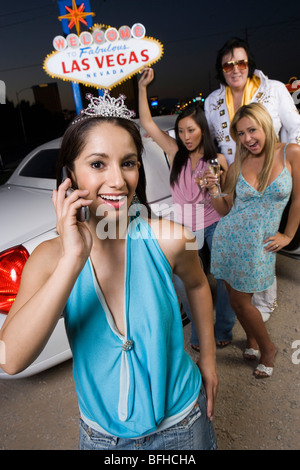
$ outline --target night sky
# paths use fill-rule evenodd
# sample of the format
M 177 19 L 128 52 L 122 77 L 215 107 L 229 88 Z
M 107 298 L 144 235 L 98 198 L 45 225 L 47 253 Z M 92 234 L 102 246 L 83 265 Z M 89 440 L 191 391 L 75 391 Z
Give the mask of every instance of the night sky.
M 118 28 L 123 25 L 131 26 L 135 23 L 142 23 L 146 28 L 146 36 L 151 36 L 159 40 L 164 46 L 164 54 L 161 60 L 155 65 L 156 79 L 149 89 L 149 94 L 156 95 L 161 99 L 168 98 L 182 99 L 202 92 L 205 96 L 219 86 L 215 78 L 215 61 L 217 51 L 227 39 L 233 36 L 247 38 L 256 59 L 257 67 L 271 78 L 287 83 L 290 77 L 295 76 L 300 80 L 300 2 L 266 1 L 257 2 L 221 0 L 208 1 L 192 0 L 185 1 L 163 0 L 152 0 L 148 2 L 135 0 L 90 0 L 91 10 L 97 14 L 92 21 Z M 56 0 L 14 0 L 10 2 L 3 0 L 1 4 L 0 17 L 0 38 L 1 44 L 0 67 L 0 79 L 6 83 L 7 96 L 9 100 L 16 100 L 16 92 L 19 92 L 20 99 L 33 100 L 32 90 L 25 88 L 53 81 L 42 69 L 43 60 L 53 49 L 52 43 L 54 36 L 63 34 Z M 74 108 L 71 85 L 58 80 L 61 100 L 63 108 Z M 72 32 L 76 33 L 75 27 Z

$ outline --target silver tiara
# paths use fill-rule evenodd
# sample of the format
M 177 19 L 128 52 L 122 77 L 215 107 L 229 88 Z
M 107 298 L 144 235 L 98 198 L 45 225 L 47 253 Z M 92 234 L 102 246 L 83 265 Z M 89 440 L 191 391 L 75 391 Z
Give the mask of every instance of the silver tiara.
M 90 102 L 86 109 L 82 109 L 80 115 L 82 117 L 113 117 L 118 118 L 131 119 L 135 116 L 135 112 L 128 109 L 124 103 L 126 96 L 124 95 L 119 95 L 119 98 L 111 97 L 108 90 L 103 90 L 103 96 L 96 97 L 91 94 L 87 94 L 86 97 Z M 73 125 L 74 124 L 82 119 L 78 118 L 73 121 Z

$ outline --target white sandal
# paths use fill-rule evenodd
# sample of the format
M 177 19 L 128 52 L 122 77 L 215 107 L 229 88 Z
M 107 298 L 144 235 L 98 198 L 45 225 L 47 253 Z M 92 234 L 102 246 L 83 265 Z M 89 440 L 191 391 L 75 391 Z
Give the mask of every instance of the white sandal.
M 261 363 L 257 366 L 257 367 L 254 372 L 255 377 L 258 378 L 266 378 L 271 377 L 274 367 L 268 367 Z M 263 373 L 263 375 L 259 374 L 262 373 Z M 260 373 L 255 373 L 258 372 Z
M 259 350 L 256 350 L 252 348 L 246 348 L 244 351 L 243 355 L 246 360 L 254 360 L 258 358 L 259 354 Z M 248 356 L 250 357 L 245 357 Z

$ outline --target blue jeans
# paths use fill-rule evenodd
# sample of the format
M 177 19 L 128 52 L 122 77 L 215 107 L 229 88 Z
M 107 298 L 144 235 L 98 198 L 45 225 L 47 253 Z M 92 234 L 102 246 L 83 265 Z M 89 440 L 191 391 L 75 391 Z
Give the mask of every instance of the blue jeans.
M 229 295 L 223 280 L 216 280 L 216 292 L 217 296 L 216 303 L 216 316 L 214 328 L 215 336 L 216 341 L 232 341 L 232 331 L 235 321 L 235 314 L 230 304 Z M 174 283 L 181 300 L 186 313 L 191 322 L 192 331 L 191 336 L 191 344 L 195 345 L 199 344 L 196 330 L 192 320 L 192 317 L 185 291 L 184 284 L 178 276 L 174 276 Z M 210 251 L 211 251 L 213 235 L 218 222 L 215 223 L 204 229 L 204 238 L 208 245 Z
M 141 438 L 133 439 L 119 438 L 102 434 L 88 426 L 85 422 L 80 419 L 80 423 L 79 450 L 127 450 L 131 451 L 136 450 L 213 450 L 217 449 L 217 444 L 213 425 L 208 419 L 206 413 L 206 395 L 202 385 L 199 395 L 198 402 L 188 415 L 182 421 L 167 429 Z

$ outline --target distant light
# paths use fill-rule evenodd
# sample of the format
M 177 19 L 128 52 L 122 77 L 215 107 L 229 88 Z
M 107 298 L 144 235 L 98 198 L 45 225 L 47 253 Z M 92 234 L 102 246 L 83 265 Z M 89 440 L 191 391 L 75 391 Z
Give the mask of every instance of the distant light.
M 157 100 L 155 101 L 151 101 L 151 107 L 155 107 L 158 106 L 158 101 Z

